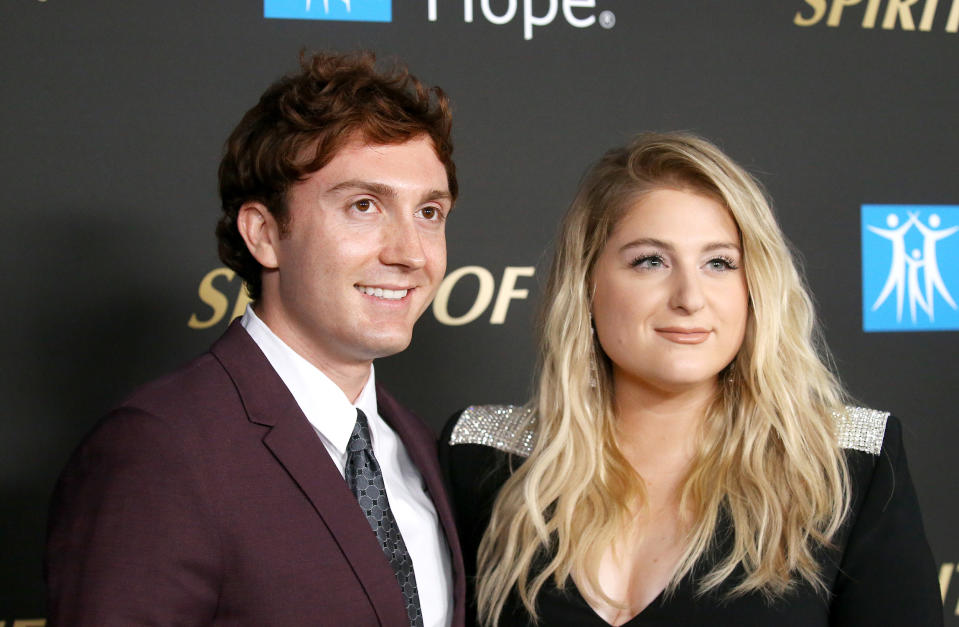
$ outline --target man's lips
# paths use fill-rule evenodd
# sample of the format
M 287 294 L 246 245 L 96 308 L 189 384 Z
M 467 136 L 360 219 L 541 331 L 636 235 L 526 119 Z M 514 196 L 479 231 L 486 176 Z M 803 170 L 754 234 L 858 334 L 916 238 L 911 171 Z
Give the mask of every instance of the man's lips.
M 672 342 L 682 344 L 698 344 L 706 341 L 710 334 L 710 330 L 703 328 L 663 327 L 655 329 L 658 334 L 664 338 Z
M 370 286 L 358 284 L 354 286 L 357 290 L 366 295 L 385 300 L 398 301 L 404 299 L 413 288 Z

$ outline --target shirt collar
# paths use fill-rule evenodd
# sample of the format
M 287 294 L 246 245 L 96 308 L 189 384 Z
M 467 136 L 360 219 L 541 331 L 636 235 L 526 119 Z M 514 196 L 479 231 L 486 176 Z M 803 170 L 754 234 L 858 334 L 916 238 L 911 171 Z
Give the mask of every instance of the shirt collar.
M 342 390 L 326 375 L 285 343 L 255 314 L 249 304 L 241 320 L 241 324 L 261 350 L 289 390 L 311 424 L 340 454 L 344 455 L 356 421 L 356 409 L 360 408 L 370 419 L 377 415 L 377 407 L 374 370 L 371 363 L 369 376 L 354 405 Z

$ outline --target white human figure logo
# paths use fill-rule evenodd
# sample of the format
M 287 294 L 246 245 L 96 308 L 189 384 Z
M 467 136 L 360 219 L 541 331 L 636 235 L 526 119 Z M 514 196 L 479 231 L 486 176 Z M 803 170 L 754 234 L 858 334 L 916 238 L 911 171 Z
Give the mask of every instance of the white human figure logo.
M 912 250 L 912 257 L 906 257 L 905 261 L 908 267 L 908 280 L 907 278 L 910 312 L 912 321 L 916 322 L 916 307 L 917 303 L 932 319 L 932 310 L 931 303 L 926 301 L 923 295 L 918 278 L 918 273 L 920 269 L 926 267 L 928 260 L 920 257 L 921 252 L 917 249 Z
M 953 309 L 957 309 L 957 305 L 948 291 L 940 274 L 936 257 L 936 242 L 949 236 L 959 230 L 959 226 L 954 226 L 947 229 L 936 230 L 942 222 L 938 214 L 932 214 L 929 218 L 929 228 L 917 220 L 916 226 L 923 236 L 923 258 L 925 262 L 924 274 L 925 282 L 925 299 L 929 306 L 928 312 L 931 320 L 933 319 L 932 305 L 934 296 L 933 292 L 934 288 Z
M 324 11 L 327 15 L 329 12 L 329 0 L 323 0 L 324 7 Z M 351 5 L 350 7 L 351 0 L 342 0 L 346 7 L 347 12 L 351 12 Z M 306 0 L 306 10 L 308 13 L 311 9 L 311 0 Z
M 902 314 L 904 290 L 906 278 L 907 258 L 905 247 L 905 233 L 909 230 L 916 219 L 915 214 L 910 213 L 910 219 L 900 227 L 896 228 L 899 221 L 898 216 L 891 214 L 887 215 L 886 223 L 890 228 L 889 230 L 869 225 L 868 229 L 880 236 L 891 241 L 893 248 L 892 261 L 888 278 L 879 296 L 872 307 L 872 311 L 876 311 L 885 301 L 894 288 L 896 292 L 897 312 L 897 322 L 901 320 Z
M 937 231 L 942 219 L 936 214 L 929 216 L 929 226 L 924 225 L 918 218 L 918 212 L 908 212 L 909 218 L 902 226 L 898 226 L 899 218 L 894 214 L 887 214 L 886 223 L 890 230 L 868 225 L 869 230 L 890 241 L 893 247 L 892 262 L 887 280 L 879 296 L 871 309 L 876 311 L 885 301 L 895 288 L 897 299 L 897 322 L 901 322 L 904 292 L 907 288 L 912 322 L 916 323 L 917 305 L 929 316 L 930 321 L 934 321 L 934 296 L 937 291 L 954 310 L 958 308 L 945 285 L 938 267 L 935 243 L 959 231 L 959 225 Z M 914 249 L 910 256 L 906 254 L 905 235 L 914 225 L 923 236 L 923 250 Z M 924 285 L 919 282 L 919 270 L 923 271 Z

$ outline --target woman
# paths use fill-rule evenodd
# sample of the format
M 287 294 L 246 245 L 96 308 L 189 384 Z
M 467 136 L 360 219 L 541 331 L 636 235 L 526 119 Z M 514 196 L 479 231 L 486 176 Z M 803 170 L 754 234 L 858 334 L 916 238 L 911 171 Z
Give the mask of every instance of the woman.
M 755 181 L 713 145 L 689 134 L 642 135 L 629 146 L 610 151 L 588 172 L 564 221 L 544 300 L 538 392 L 528 407 L 480 406 L 467 409 L 448 424 L 442 452 L 454 493 L 468 562 L 475 558 L 477 614 L 488 625 L 776 625 L 942 625 L 942 615 L 934 568 L 905 461 L 898 422 L 883 411 L 848 407 L 819 342 L 811 302 L 767 202 Z

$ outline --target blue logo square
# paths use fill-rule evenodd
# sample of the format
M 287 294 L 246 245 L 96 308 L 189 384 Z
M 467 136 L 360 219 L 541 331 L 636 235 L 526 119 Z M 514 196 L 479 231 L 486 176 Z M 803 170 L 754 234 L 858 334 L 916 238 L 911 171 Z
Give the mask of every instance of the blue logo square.
M 959 206 L 927 205 L 863 205 L 861 209 L 863 293 L 863 329 L 868 332 L 899 331 L 959 330 Z
M 392 0 L 264 0 L 264 17 L 269 18 L 379 22 L 392 22 Z

